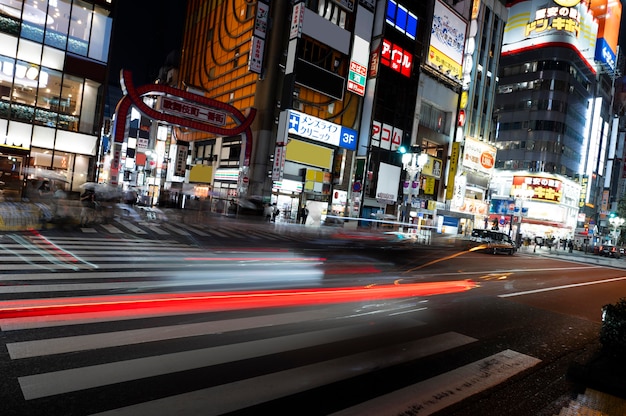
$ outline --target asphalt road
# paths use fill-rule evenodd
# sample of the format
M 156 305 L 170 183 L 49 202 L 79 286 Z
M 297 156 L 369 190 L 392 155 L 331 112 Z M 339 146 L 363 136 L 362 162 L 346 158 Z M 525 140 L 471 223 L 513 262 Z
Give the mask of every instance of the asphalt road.
M 135 235 L 65 234 L 53 229 L 49 232 L 3 235 L 0 256 L 0 378 L 0 414 L 5 415 L 39 415 L 44 408 L 49 415 L 132 414 L 283 414 L 322 415 L 326 414 L 555 415 L 581 387 L 566 378 L 570 366 L 589 359 L 597 351 L 601 306 L 626 295 L 626 278 L 622 269 L 521 252 L 513 256 L 485 254 L 438 246 L 401 246 L 380 241 L 341 240 L 292 234 L 280 244 L 280 234 L 266 234 L 273 244 L 266 244 L 262 233 L 235 244 L 205 244 L 197 233 L 192 244 L 186 237 L 142 239 Z

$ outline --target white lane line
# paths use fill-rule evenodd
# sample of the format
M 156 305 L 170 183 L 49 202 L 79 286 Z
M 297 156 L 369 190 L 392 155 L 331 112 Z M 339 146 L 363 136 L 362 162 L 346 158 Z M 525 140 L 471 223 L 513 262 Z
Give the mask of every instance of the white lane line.
M 567 289 L 585 286 L 599 284 L 607 283 L 611 283 L 619 281 L 626 280 L 626 277 L 617 277 L 619 278 L 614 278 L 596 281 L 580 283 L 558 286 L 547 288 L 538 289 L 526 291 L 511 293 L 498 295 L 498 297 L 504 298 L 511 297 L 520 296 L 539 293 L 544 292 Z
M 25 399 L 29 400 L 93 388 L 177 372 L 184 371 L 273 354 L 370 335 L 375 335 L 389 330 L 388 326 L 381 327 L 365 324 L 278 337 L 216 347 L 181 352 L 57 371 L 20 377 L 18 379 Z M 396 360 L 406 352 L 394 346 L 394 351 L 385 360 Z M 367 367 L 372 360 L 371 350 L 359 361 L 359 365 Z M 354 368 L 351 366 L 340 371 L 346 377 L 354 375 Z M 458 343 L 460 338 L 465 343 L 475 341 L 475 339 L 458 335 L 455 339 Z M 414 323 L 401 322 L 394 329 L 403 327 L 410 328 Z M 190 413 L 170 412 L 168 414 L 188 414 Z M 293 381 L 287 379 L 287 385 Z M 435 343 L 435 350 L 440 344 Z
M 321 310 L 305 311 L 217 321 L 203 322 L 193 324 L 175 325 L 86 335 L 10 343 L 6 343 L 11 359 L 19 359 L 90 350 L 174 339 L 213 334 L 218 334 L 242 330 L 309 321 L 321 320 L 335 317 L 335 315 Z
M 519 373 L 538 364 L 542 360 L 510 350 L 506 350 L 491 356 L 424 381 L 362 403 L 358 405 L 333 414 L 331 416 L 375 416 L 409 414 L 429 415 L 461 401 L 471 396 L 494 386 Z
M 477 340 L 461 334 L 450 332 L 415 341 L 339 358 L 213 387 L 104 412 L 96 414 L 99 416 L 133 416 L 139 414 L 145 414 L 153 416 L 179 414 L 200 414 L 204 416 L 219 415 L 308 390 L 321 386 L 412 360 L 418 359 L 474 342 Z

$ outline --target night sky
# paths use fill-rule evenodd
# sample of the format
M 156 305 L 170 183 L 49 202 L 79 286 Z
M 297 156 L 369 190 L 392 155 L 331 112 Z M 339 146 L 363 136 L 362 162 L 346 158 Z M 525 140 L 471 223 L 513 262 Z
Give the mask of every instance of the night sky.
M 160 67 L 164 66 L 167 56 L 172 51 L 181 49 L 187 0 L 164 1 L 144 0 L 118 0 L 114 14 L 113 33 L 111 48 L 109 84 L 119 85 L 119 74 L 121 69 L 127 69 L 132 71 L 135 85 L 141 85 L 154 82 L 158 74 Z

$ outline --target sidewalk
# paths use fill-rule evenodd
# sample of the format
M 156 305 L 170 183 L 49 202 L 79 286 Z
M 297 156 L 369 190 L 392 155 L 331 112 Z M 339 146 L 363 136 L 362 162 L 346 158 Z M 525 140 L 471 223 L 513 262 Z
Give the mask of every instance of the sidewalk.
M 604 350 L 599 341 L 597 349 L 586 362 L 581 363 L 575 362 L 570 365 L 565 378 L 585 391 L 570 401 L 561 411 L 557 416 L 577 416 L 581 415 L 600 416 L 626 416 L 626 351 L 622 354 L 609 353 Z M 518 253 L 546 257 L 616 268 L 626 269 L 626 256 L 619 259 L 609 258 L 589 253 L 559 249 L 535 248 L 531 246 L 521 248 Z

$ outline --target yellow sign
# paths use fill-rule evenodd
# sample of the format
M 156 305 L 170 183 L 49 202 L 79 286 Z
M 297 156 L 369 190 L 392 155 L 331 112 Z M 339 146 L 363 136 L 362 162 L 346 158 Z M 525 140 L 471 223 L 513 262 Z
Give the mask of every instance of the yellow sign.
M 434 47 L 430 45 L 428 60 L 429 64 L 435 67 L 439 68 L 439 71 L 452 77 L 462 78 L 462 66 L 456 62 Z
M 554 0 L 555 3 L 560 6 L 565 7 L 573 7 L 580 3 L 580 0 Z
M 448 179 L 446 187 L 446 200 L 450 200 L 453 198 L 454 184 L 458 166 L 458 161 L 460 153 L 460 142 L 454 142 L 452 144 L 449 168 L 449 172 Z
M 428 195 L 433 195 L 435 192 L 435 178 L 433 177 L 426 177 L 425 182 L 424 189 L 424 193 Z

